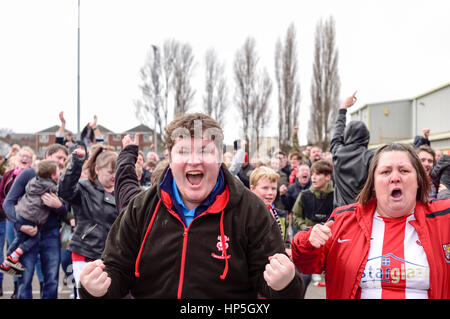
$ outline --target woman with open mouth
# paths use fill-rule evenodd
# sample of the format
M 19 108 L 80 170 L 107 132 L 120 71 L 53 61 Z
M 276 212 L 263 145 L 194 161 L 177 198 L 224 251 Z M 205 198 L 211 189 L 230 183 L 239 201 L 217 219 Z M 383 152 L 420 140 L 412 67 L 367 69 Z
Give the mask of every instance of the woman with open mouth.
M 359 195 L 357 203 L 336 208 L 326 223 L 317 225 L 299 233 L 294 237 L 292 248 L 293 261 L 302 273 L 318 273 L 325 271 L 327 298 L 396 299 L 419 299 L 450 298 L 450 200 L 428 201 L 429 180 L 420 160 L 411 146 L 393 143 L 382 147 L 376 151 L 369 168 L 367 181 Z

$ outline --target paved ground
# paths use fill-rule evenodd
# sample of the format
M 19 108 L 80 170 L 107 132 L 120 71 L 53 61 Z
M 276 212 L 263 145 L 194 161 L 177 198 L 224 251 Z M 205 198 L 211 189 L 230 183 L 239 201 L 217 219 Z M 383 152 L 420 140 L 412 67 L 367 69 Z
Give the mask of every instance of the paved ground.
M 311 283 L 308 287 L 306 292 L 305 299 L 325 299 L 325 287 L 316 287 Z M 13 283 L 12 276 L 4 274 L 3 285 L 3 296 L 0 297 L 0 299 L 9 299 L 13 292 Z M 70 287 L 63 285 L 63 273 L 64 272 L 60 271 L 60 282 L 58 290 L 58 299 L 69 299 L 72 292 Z M 38 280 L 35 274 L 33 281 L 33 299 L 40 299 L 40 288 Z
M 305 295 L 305 299 L 326 299 L 326 288 L 324 287 L 316 287 L 311 283 L 308 287 Z
M 10 299 L 14 289 L 13 280 L 11 275 L 4 274 L 3 281 L 3 296 L 0 297 L 0 299 Z M 63 273 L 64 272 L 60 271 L 59 279 L 58 294 L 58 299 L 70 299 L 71 289 L 67 286 L 63 285 Z M 40 286 L 36 274 L 33 279 L 32 288 L 33 295 L 33 299 L 40 299 Z

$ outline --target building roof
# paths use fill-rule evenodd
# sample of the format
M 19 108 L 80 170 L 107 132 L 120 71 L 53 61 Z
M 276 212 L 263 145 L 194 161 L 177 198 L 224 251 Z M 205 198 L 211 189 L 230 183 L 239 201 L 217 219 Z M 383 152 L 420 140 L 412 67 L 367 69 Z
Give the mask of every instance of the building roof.
M 147 126 L 143 124 L 141 124 L 137 126 L 124 132 L 125 133 L 153 133 L 153 130 Z
M 450 82 L 447 83 L 440 86 L 430 90 L 426 92 L 412 98 L 413 100 L 418 99 L 425 96 L 429 95 L 435 92 L 445 88 L 449 86 L 450 86 Z
M 114 132 L 107 128 L 99 124 L 97 126 L 98 130 L 99 129 L 102 134 L 109 133 L 114 133 Z
M 35 134 L 48 133 L 53 133 L 57 132 L 60 126 L 59 125 L 55 125 L 40 131 Z M 72 132 L 66 129 L 65 128 L 65 132 L 72 133 Z

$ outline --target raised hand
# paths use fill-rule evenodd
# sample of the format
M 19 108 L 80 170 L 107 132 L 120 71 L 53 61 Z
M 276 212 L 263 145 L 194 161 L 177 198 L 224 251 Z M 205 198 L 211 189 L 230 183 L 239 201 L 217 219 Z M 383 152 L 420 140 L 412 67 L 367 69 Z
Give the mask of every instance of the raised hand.
M 123 148 L 124 148 L 129 145 L 139 145 L 139 135 L 141 134 L 135 134 L 134 139 L 135 140 L 131 140 L 130 135 L 128 134 L 124 136 L 122 140 L 122 144 Z
M 331 228 L 335 221 L 331 220 L 322 225 L 323 224 L 317 224 L 312 228 L 309 240 L 312 246 L 316 247 L 314 248 L 319 248 L 325 244 L 332 235 Z
M 78 157 L 83 158 L 86 154 L 85 150 L 81 148 L 76 148 L 72 153 L 73 155 L 77 155 Z
M 62 110 L 59 114 L 59 117 L 62 124 L 65 124 L 66 123 L 63 113 L 63 112 Z
M 357 91 L 355 91 L 352 96 L 346 98 L 341 106 L 342 109 L 346 109 L 350 107 L 355 104 L 357 100 L 356 95 Z

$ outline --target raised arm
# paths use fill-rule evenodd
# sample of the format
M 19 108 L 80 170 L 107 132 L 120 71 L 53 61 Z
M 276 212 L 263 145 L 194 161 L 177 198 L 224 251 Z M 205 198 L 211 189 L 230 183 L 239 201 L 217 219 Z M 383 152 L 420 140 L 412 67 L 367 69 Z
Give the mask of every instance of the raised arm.
M 356 95 L 357 91 L 355 91 L 353 95 L 346 98 L 340 107 L 339 111 L 335 125 L 333 129 L 333 133 L 330 145 L 330 150 L 333 155 L 339 148 L 344 145 L 344 134 L 346 122 L 346 117 L 347 109 L 353 105 L 357 100 Z
M 78 186 L 78 182 L 80 178 L 84 161 L 86 157 L 85 150 L 77 148 L 72 153 L 72 160 L 65 172 L 61 177 L 58 186 L 58 196 L 70 203 L 79 203 L 80 199 L 80 192 Z
M 138 179 L 135 166 L 138 155 L 138 148 L 139 134 L 136 134 L 133 141 L 128 134 L 122 140 L 122 144 L 123 148 L 117 159 L 115 177 L 115 193 L 116 205 L 119 212 L 128 205 L 129 201 L 142 191 Z

